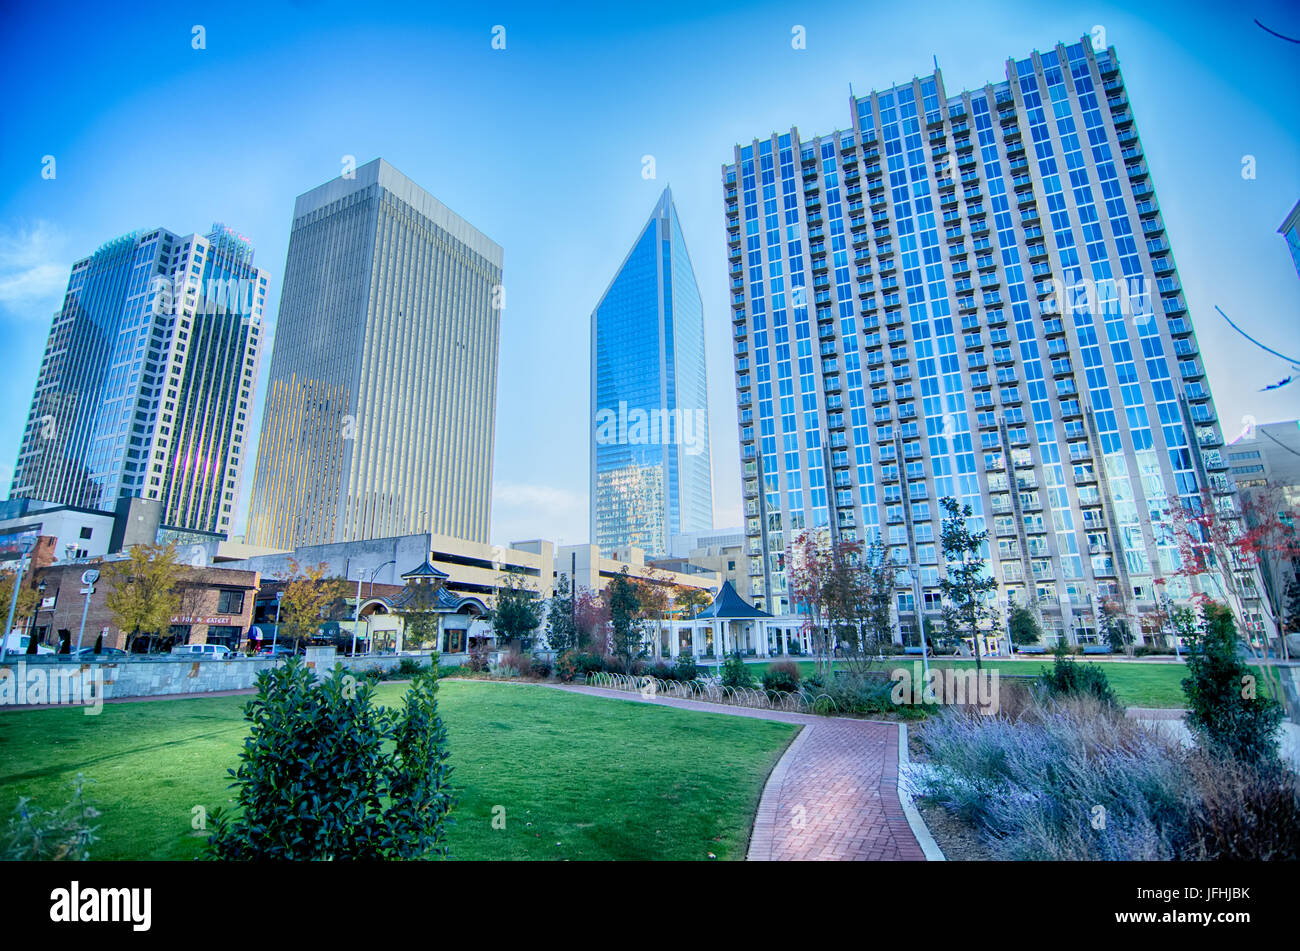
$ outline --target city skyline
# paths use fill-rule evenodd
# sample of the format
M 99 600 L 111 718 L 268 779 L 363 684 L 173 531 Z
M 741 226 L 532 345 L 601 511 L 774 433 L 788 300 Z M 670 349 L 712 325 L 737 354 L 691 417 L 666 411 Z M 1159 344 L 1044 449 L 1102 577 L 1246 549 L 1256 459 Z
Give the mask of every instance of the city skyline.
M 1248 413 L 1261 420 L 1298 416 L 1296 387 L 1259 394 L 1260 381 L 1231 368 L 1259 365 L 1258 352 L 1224 325 L 1206 325 L 1214 302 L 1259 338 L 1280 345 L 1295 316 L 1294 271 L 1276 229 L 1297 192 L 1294 107 L 1281 92 L 1289 50 L 1244 17 L 1221 23 L 1207 40 L 1188 23 L 1159 23 L 1120 8 L 1099 7 L 1094 22 L 1003 3 L 996 34 L 976 27 L 974 12 L 861 13 L 833 7 L 806 17 L 807 48 L 793 49 L 788 15 L 763 7 L 737 25 L 749 50 L 761 39 L 766 73 L 746 80 L 751 93 L 741 102 L 641 109 L 635 120 L 602 112 L 605 94 L 651 103 L 735 73 L 739 62 L 724 45 L 700 35 L 730 24 L 735 16 L 711 10 L 639 43 L 675 43 L 683 65 L 649 90 L 636 92 L 636 74 L 603 41 L 645 26 L 616 19 L 602 23 L 599 36 L 562 18 L 554 22 L 503 12 L 511 43 L 505 51 L 491 50 L 490 24 L 453 19 L 442 26 L 452 41 L 448 60 L 495 67 L 472 103 L 495 102 L 526 137 L 556 116 L 542 109 L 526 115 L 536 95 L 566 96 L 575 123 L 601 116 L 600 134 L 578 161 L 542 150 L 531 157 L 521 180 L 502 172 L 523 160 L 490 155 L 466 162 L 463 134 L 443 145 L 393 122 L 394 108 L 382 103 L 358 124 L 328 118 L 363 101 L 348 91 L 348 64 L 337 79 L 307 84 L 269 146 L 221 159 L 207 194 L 187 194 L 174 186 L 211 162 L 182 142 L 185 161 L 159 165 L 137 149 L 145 103 L 163 104 L 219 74 L 256 87 L 284 70 L 305 68 L 294 49 L 270 67 L 264 51 L 298 28 L 272 16 L 266 37 L 230 45 L 232 23 L 209 22 L 207 50 L 191 49 L 189 24 L 121 23 L 140 52 L 175 41 L 158 68 L 177 73 L 176 90 L 166 93 L 143 80 L 125 79 L 119 103 L 57 131 L 58 108 L 46 119 L 20 111 L 11 124 L 15 140 L 34 154 L 26 161 L 8 149 L 3 161 L 11 187 L 0 202 L 6 245 L 0 302 L 18 354 L 10 396 L 28 402 L 40 353 L 29 324 L 49 321 L 49 292 L 37 293 L 51 260 L 145 220 L 239 220 L 275 274 L 269 304 L 278 303 L 289 195 L 338 172 L 341 155 L 385 155 L 514 252 L 502 344 L 494 539 L 556 533 L 571 541 L 587 536 L 586 476 L 559 447 L 587 441 L 585 388 L 573 394 L 552 382 L 553 368 L 570 360 L 574 303 L 594 299 L 623 251 L 621 235 L 643 222 L 645 205 L 671 180 L 695 261 L 706 313 L 715 458 L 715 510 L 719 525 L 740 522 L 740 481 L 728 375 L 717 371 L 728 359 L 726 260 L 717 214 L 721 192 L 716 170 L 735 141 L 792 124 L 817 134 L 847 124 L 838 91 L 851 82 L 869 89 L 923 69 L 936 52 L 950 88 L 973 88 L 998 76 L 1006 54 L 1071 41 L 1100 22 L 1118 48 L 1163 204 L 1225 428 Z M 536 90 L 521 81 L 531 65 L 590 53 L 591 66 L 572 65 Z M 439 125 L 486 135 L 500 120 L 473 120 L 468 107 L 440 106 Z M 342 50 L 345 16 L 333 31 L 314 30 L 313 62 L 326 50 Z M 579 196 L 603 209 L 600 227 L 564 211 Z M 903 29 L 916 41 L 877 45 L 863 58 L 862 39 Z M 1209 121 L 1217 131 L 1192 147 L 1179 142 L 1190 122 Z M 549 427 L 534 427 L 526 398 L 546 392 Z M 611 76 L 609 93 L 581 93 L 589 68 Z M 430 79 L 399 71 L 408 83 L 398 99 L 428 94 Z M 1170 105 L 1187 95 L 1206 105 L 1192 119 Z M 48 152 L 59 161 L 57 179 L 40 179 L 40 158 Z M 9 420 L 5 443 L 14 453 L 23 420 Z M 122 183 L 112 194 L 86 188 L 105 176 Z M 1278 5 L 1267 22 L 1288 33 L 1287 11 Z M 1178 89 L 1165 89 L 1155 78 L 1178 69 Z M 522 185 L 549 178 L 563 186 L 540 190 Z M 1243 157 L 1252 156 L 1256 178 L 1243 178 Z M 646 178 L 645 155 L 653 156 L 655 178 Z M 379 34 L 366 34 L 361 46 L 371 50 Z M 948 40 L 934 31 L 946 19 Z M 62 95 L 61 77 L 47 94 Z
M 647 221 L 591 315 L 591 542 L 605 552 L 640 548 L 653 557 L 667 555 L 671 536 L 713 529 L 712 478 L 704 339 L 705 317 L 690 257 L 669 187 L 665 188 Z

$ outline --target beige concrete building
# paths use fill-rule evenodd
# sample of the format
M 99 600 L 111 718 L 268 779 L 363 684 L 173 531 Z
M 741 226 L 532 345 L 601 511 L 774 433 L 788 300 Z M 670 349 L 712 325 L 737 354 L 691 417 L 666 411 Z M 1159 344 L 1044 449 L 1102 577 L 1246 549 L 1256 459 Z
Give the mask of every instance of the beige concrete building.
M 487 543 L 488 534 L 503 256 L 501 248 L 382 159 L 300 195 L 295 206 L 248 523 L 247 543 L 284 549 L 430 533 Z

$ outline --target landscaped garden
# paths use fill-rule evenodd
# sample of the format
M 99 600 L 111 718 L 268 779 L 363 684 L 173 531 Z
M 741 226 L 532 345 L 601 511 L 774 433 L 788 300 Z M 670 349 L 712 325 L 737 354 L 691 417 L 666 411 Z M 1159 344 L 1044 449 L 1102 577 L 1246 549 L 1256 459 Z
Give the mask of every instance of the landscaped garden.
M 764 781 L 797 730 L 788 724 L 643 705 L 518 684 L 442 682 L 438 694 L 439 711 L 448 732 L 452 785 L 458 797 L 446 843 L 454 859 L 742 859 Z M 99 716 L 86 716 L 81 708 L 0 713 L 0 820 L 7 821 L 21 795 L 43 808 L 66 804 L 78 773 L 87 777 L 85 796 L 99 810 L 93 859 L 191 859 L 201 856 L 214 807 L 231 805 L 228 770 L 235 767 L 249 726 L 242 716 L 248 696 L 109 704 Z M 378 703 L 400 705 L 403 687 L 383 684 L 375 692 Z

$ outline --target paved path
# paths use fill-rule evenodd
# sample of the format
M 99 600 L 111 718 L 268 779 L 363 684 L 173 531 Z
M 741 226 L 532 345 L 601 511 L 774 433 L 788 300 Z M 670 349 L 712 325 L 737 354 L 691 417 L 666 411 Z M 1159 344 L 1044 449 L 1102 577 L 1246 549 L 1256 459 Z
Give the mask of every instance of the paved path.
M 747 855 L 749 860 L 925 860 L 918 836 L 932 842 L 915 810 L 909 819 L 898 793 L 900 730 L 898 724 L 762 710 L 666 697 L 645 698 L 636 692 L 562 684 L 557 689 L 624 700 L 796 724 L 803 727 L 772 772 L 762 794 Z

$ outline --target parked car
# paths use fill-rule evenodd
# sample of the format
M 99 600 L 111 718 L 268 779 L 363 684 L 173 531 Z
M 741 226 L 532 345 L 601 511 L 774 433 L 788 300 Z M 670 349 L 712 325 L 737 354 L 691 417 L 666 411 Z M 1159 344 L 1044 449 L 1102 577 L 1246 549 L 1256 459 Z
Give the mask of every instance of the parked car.
M 31 636 L 14 630 L 8 635 L 6 646 L 6 654 L 25 654 L 29 647 Z M 42 655 L 55 653 L 54 649 L 38 643 L 36 653 Z
M 259 656 L 284 657 L 295 655 L 295 649 L 278 644 L 273 647 L 269 646 L 265 647 L 259 652 Z
M 111 658 L 115 659 L 128 656 L 126 651 L 118 648 L 104 647 L 97 655 L 93 647 L 84 647 L 75 652 L 79 658 L 92 658 L 96 657 Z
M 173 647 L 171 653 L 175 655 L 195 655 L 207 658 L 225 659 L 233 654 L 230 648 L 224 645 L 214 644 L 184 644 Z

